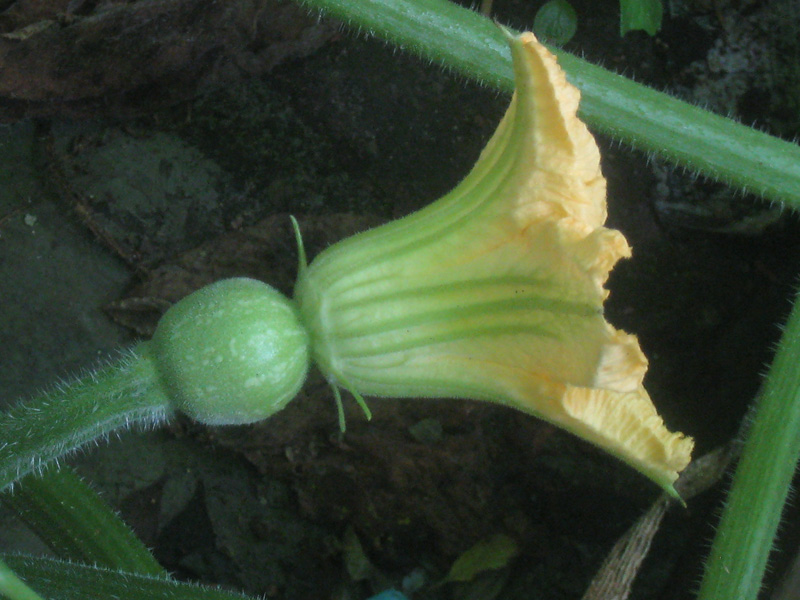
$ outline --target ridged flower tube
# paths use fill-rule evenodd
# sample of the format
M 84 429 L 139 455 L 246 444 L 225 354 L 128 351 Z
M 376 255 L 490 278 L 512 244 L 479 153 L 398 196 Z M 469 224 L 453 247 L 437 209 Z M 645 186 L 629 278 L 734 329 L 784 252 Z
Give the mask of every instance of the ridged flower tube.
M 604 286 L 611 268 L 620 258 L 630 256 L 630 249 L 621 232 L 606 228 L 606 183 L 600 169 L 600 154 L 592 135 L 576 115 L 580 94 L 566 79 L 555 58 L 529 33 L 509 38 L 517 87 L 507 112 L 470 173 L 452 192 L 414 214 L 344 240 L 322 252 L 308 267 L 301 267 L 294 295 L 310 338 L 313 359 L 333 386 L 347 389 L 358 396 L 467 398 L 500 403 L 540 417 L 601 447 L 637 469 L 674 495 L 674 480 L 691 459 L 692 439 L 667 430 L 642 384 L 647 364 L 635 337 L 613 328 L 603 317 Z

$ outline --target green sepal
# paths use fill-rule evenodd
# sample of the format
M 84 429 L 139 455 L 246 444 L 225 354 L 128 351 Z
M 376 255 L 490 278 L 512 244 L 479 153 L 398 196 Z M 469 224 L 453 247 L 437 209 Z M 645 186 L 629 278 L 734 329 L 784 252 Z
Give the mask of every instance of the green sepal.
M 298 251 L 298 274 L 304 273 L 308 266 L 306 253 L 299 224 L 294 216 L 290 215 L 290 219 L 292 224 Z
M 331 386 L 334 396 L 335 402 L 337 409 L 339 428 L 342 434 L 346 431 L 346 422 L 340 389 L 337 385 L 332 383 Z M 363 412 L 368 421 L 372 419 L 372 413 L 363 397 L 353 386 L 343 379 L 342 382 L 344 386 L 352 395 Z

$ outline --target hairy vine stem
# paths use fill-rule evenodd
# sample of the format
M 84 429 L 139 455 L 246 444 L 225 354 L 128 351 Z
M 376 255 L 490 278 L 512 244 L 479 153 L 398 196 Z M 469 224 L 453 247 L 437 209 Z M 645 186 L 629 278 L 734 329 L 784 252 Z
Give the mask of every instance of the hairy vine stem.
M 762 392 L 755 407 L 754 415 L 710 554 L 698 600 L 753 600 L 757 597 L 782 511 L 800 455 L 800 338 L 800 301 L 796 301 L 790 316 Z
M 48 463 L 56 461 L 93 441 L 105 439 L 113 432 L 133 426 L 153 427 L 165 421 L 172 409 L 158 379 L 154 362 L 145 344 L 140 344 L 127 352 L 114 364 L 90 373 L 74 381 L 57 385 L 52 391 L 34 399 L 22 402 L 0 415 L 0 491 L 28 473 L 37 472 Z
M 598 130 L 647 153 L 664 157 L 688 169 L 780 203 L 784 202 L 796 210 L 800 209 L 800 146 L 769 135 L 635 82 L 563 51 L 553 50 L 569 79 L 582 93 L 580 117 Z M 513 90 L 511 60 L 503 34 L 493 22 L 482 15 L 447 0 L 298 0 L 307 7 L 329 14 L 355 29 L 383 39 L 401 48 L 450 68 L 470 78 L 508 92 Z

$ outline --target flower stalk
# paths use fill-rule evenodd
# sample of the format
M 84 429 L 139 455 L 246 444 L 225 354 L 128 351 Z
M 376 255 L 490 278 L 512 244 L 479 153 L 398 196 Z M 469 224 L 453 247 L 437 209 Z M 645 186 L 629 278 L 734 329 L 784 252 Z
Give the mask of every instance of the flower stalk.
M 246 278 L 233 278 L 212 284 L 182 299 L 162 317 L 152 340 L 138 344 L 115 363 L 67 384 L 58 385 L 52 392 L 18 404 L 0 415 L 0 492 L 17 480 L 63 458 L 89 443 L 105 439 L 113 432 L 134 426 L 155 427 L 179 410 L 204 423 L 217 425 L 249 423 L 267 418 L 285 406 L 297 393 L 305 380 L 309 364 L 308 340 L 291 301 L 266 284 Z
M 58 385 L 49 393 L 34 399 L 20 403 L 0 415 L 0 491 L 30 473 L 37 473 L 47 464 L 58 461 L 89 443 L 105 439 L 113 432 L 133 426 L 155 426 L 165 420 L 172 409 L 168 398 L 161 389 L 154 362 L 142 344 L 127 352 L 116 364 L 99 370 L 73 382 Z

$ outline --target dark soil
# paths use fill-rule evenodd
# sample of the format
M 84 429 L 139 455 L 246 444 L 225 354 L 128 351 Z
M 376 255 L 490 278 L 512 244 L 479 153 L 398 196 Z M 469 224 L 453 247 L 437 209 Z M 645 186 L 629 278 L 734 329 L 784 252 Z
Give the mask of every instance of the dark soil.
M 365 598 L 391 586 L 416 598 L 579 598 L 612 545 L 658 496 L 658 490 L 626 467 L 559 430 L 507 409 L 462 401 L 374 400 L 369 424 L 354 406 L 347 405 L 347 433 L 339 433 L 331 391 L 316 374 L 289 408 L 258 426 L 213 429 L 181 421 L 156 434 L 132 435 L 90 453 L 78 465 L 108 496 L 168 569 L 181 577 L 224 584 L 263 597 L 295 600 Z M 213 36 L 200 37 L 204 61 L 192 60 L 172 83 L 163 71 L 149 73 L 146 99 L 128 88 L 104 99 L 102 86 L 58 106 L 39 101 L 5 104 L 5 118 L 36 117 L 30 161 L 46 192 L 32 205 L 22 194 L 7 212 L 20 220 L 28 211 L 57 209 L 102 254 L 120 259 L 106 270 L 125 274 L 125 293 L 94 299 L 93 316 L 112 328 L 100 307 L 137 336 L 146 336 L 163 308 L 202 284 L 230 275 L 255 275 L 290 293 L 297 259 L 287 214 L 299 217 L 310 256 L 348 234 L 423 207 L 453 186 L 468 170 L 504 112 L 508 99 L 384 45 L 293 15 L 285 37 L 305 40 L 271 60 L 235 27 L 219 49 Z M 681 172 L 607 139 L 599 138 L 609 189 L 609 224 L 625 232 L 635 256 L 617 266 L 609 283 L 608 318 L 615 326 L 636 333 L 651 364 L 646 385 L 669 426 L 695 437 L 698 456 L 733 439 L 756 392 L 789 306 L 800 253 L 797 221 L 747 196 Z M 762 22 L 780 1 L 679 5 L 654 39 L 638 31 L 620 39 L 616 2 L 573 1 L 579 20 L 578 34 L 566 49 L 697 102 L 713 104 L 702 90 L 729 90 L 714 100 L 746 121 L 757 120 L 785 138 L 798 134 L 784 110 L 752 102 L 769 85 L 788 88 L 789 75 L 760 75 L 754 58 L 739 69 L 730 57 L 740 44 L 766 53 L 781 45 L 764 32 Z M 633 599 L 674 600 L 693 597 L 722 497 L 722 485 L 669 512 L 633 590 Z M 519 551 L 509 564 L 465 584 L 435 586 L 462 552 L 498 533 L 513 538 Z M 522 29 L 532 23 L 538 2 L 495 0 L 496 19 Z M 780 577 L 800 538 L 796 510 L 787 521 L 771 577 Z M 708 65 L 711 51 L 729 59 L 722 71 Z M 20 365 L 42 350 L 20 343 Z M 315 33 L 313 45 L 301 32 Z

